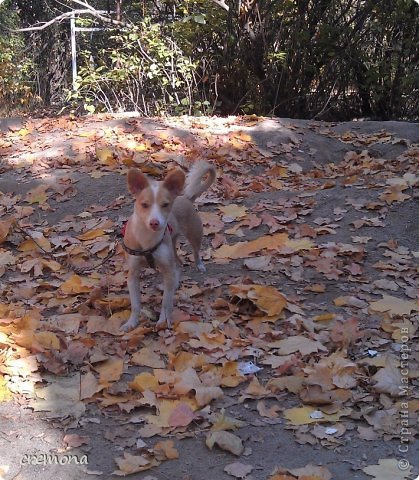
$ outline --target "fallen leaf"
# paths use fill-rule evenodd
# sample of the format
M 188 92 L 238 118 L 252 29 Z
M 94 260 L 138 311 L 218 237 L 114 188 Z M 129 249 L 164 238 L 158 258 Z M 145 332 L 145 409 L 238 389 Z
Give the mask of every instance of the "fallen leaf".
M 215 431 L 208 434 L 206 438 L 206 445 L 211 451 L 215 444 L 219 446 L 222 449 L 230 452 L 239 457 L 244 451 L 244 447 L 241 438 L 229 432 L 225 431 Z
M 66 434 L 63 439 L 64 444 L 69 448 L 74 448 L 82 446 L 80 445 L 85 445 L 89 443 L 90 439 L 89 437 L 85 436 L 81 436 L 77 434 Z
M 322 412 L 312 407 L 305 406 L 303 407 L 296 407 L 288 409 L 284 411 L 284 417 L 293 425 L 303 425 L 312 423 L 323 422 L 335 422 L 339 420 L 341 416 L 346 416 L 350 414 L 351 410 L 349 409 L 344 409 L 336 413 L 330 415 Z
M 110 382 L 114 382 L 120 379 L 123 372 L 124 363 L 123 359 L 116 357 L 110 357 L 109 359 L 94 366 L 95 370 L 99 373 L 99 383 L 104 384 Z
M 224 467 L 224 471 L 228 474 L 237 478 L 243 479 L 244 478 L 249 474 L 251 473 L 254 468 L 252 465 L 240 463 L 241 462 L 236 462 L 229 464 Z
M 373 389 L 380 393 L 386 393 L 392 396 L 399 396 L 403 394 L 403 387 L 400 381 L 401 377 L 400 371 L 397 367 L 395 363 L 391 361 L 390 357 L 386 357 L 385 367 L 378 370 L 378 371 L 372 378 L 375 382 Z
M 128 383 L 129 387 L 136 391 L 140 392 L 144 392 L 145 390 L 149 390 L 153 391 L 157 389 L 159 385 L 158 381 L 154 375 L 148 372 L 143 372 L 138 375 L 136 375 L 132 381 Z
M 374 477 L 374 480 L 408 480 L 411 476 L 411 471 L 413 467 L 408 465 L 406 469 L 402 469 L 399 467 L 399 463 L 396 459 L 389 458 L 385 459 L 379 459 L 378 464 L 365 467 L 363 470 L 367 475 Z
M 115 471 L 114 470 L 113 475 L 124 476 L 146 470 L 158 465 L 159 463 L 155 458 L 151 459 L 144 456 L 136 456 L 131 454 L 127 452 L 124 452 L 124 457 L 115 458 L 115 461 L 120 469 Z
M 387 295 L 383 295 L 381 300 L 374 302 L 370 303 L 370 309 L 375 312 L 387 312 L 391 315 L 409 315 L 413 311 L 419 311 L 419 301 L 415 302 L 410 300 L 404 300 L 400 298 L 392 296 Z
M 280 355 L 288 355 L 292 353 L 299 352 L 303 355 L 307 355 L 314 352 L 323 351 L 327 351 L 326 347 L 319 342 L 300 335 L 296 336 L 292 336 L 269 344 L 270 348 L 277 348 Z
M 329 480 L 333 477 L 331 473 L 327 467 L 312 465 L 314 464 L 309 464 L 301 468 L 289 469 L 288 472 L 302 480 Z
M 174 427 L 185 427 L 191 423 L 196 417 L 190 405 L 180 402 L 171 412 L 169 418 L 169 426 Z
M 275 316 L 280 314 L 287 304 L 286 298 L 276 289 L 274 287 L 254 284 L 250 285 L 241 284 L 239 285 L 233 285 L 229 287 L 232 295 L 242 299 L 246 298 L 250 300 L 261 310 L 269 316 Z
M 166 460 L 175 459 L 179 458 L 179 451 L 175 448 L 173 440 L 167 440 L 165 441 L 161 441 L 155 444 L 153 448 L 153 451 L 155 455 L 157 460 Z

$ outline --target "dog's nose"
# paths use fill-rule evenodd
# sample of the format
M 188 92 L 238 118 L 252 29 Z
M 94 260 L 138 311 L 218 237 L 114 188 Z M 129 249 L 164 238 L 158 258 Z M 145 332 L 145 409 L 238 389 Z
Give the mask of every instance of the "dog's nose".
M 150 227 L 154 230 L 158 229 L 160 225 L 160 223 L 158 219 L 152 218 L 154 219 L 151 219 L 149 223 Z

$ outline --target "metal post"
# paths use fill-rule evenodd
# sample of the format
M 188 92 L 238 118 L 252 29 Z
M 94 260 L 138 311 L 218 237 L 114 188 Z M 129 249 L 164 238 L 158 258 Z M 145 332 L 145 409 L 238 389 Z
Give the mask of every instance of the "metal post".
M 71 48 L 72 68 L 72 83 L 73 91 L 77 90 L 76 89 L 77 68 L 76 51 L 76 44 L 75 15 L 72 15 L 70 19 Z

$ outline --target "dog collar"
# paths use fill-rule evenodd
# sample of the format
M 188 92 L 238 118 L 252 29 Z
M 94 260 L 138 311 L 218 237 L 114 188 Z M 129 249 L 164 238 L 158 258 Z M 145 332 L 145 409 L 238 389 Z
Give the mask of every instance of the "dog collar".
M 146 259 L 148 264 L 151 268 L 155 268 L 155 263 L 154 259 L 153 254 L 161 244 L 163 242 L 165 235 L 167 229 L 171 234 L 173 230 L 170 225 L 167 225 L 164 234 L 161 239 L 156 245 L 149 249 L 145 250 L 137 250 L 127 247 L 123 239 L 121 244 L 123 248 L 129 255 L 138 256 L 142 256 Z M 125 229 L 126 225 L 124 225 L 123 230 L 123 234 L 125 234 Z

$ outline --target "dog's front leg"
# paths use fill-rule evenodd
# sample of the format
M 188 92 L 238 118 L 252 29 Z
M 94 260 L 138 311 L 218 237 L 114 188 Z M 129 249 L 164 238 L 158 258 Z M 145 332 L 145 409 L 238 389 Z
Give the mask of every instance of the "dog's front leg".
M 170 328 L 174 303 L 174 299 L 176 291 L 179 285 L 180 274 L 180 270 L 178 266 L 174 263 L 168 267 L 161 267 L 161 270 L 163 278 L 163 289 L 164 287 L 163 295 L 161 312 L 156 327 L 161 329 L 166 322 L 169 329 Z
M 139 323 L 139 318 L 141 310 L 140 285 L 140 281 L 139 277 L 140 271 L 140 266 L 141 262 L 139 257 L 129 255 L 128 258 L 128 278 L 127 282 L 131 304 L 131 314 L 128 321 L 121 326 L 121 329 L 126 332 L 135 328 Z

